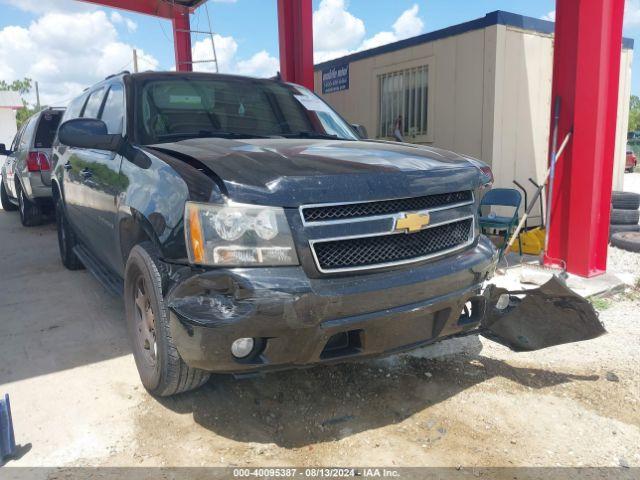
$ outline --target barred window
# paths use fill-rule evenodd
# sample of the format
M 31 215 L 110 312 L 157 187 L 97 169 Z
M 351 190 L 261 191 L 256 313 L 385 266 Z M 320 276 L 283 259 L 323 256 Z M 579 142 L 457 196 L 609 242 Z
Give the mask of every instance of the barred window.
M 378 76 L 379 90 L 379 116 L 378 137 L 393 137 L 394 129 L 399 116 L 402 120 L 402 135 L 408 137 L 422 136 L 427 135 L 428 119 L 428 67 L 427 65 L 396 72 L 382 74 Z

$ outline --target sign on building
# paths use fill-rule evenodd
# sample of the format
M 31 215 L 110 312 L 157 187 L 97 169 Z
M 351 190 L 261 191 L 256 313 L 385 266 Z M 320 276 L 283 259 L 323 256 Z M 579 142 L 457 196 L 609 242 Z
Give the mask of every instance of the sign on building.
M 349 64 L 345 64 L 331 67 L 322 71 L 322 93 L 325 94 L 336 92 L 349 89 Z

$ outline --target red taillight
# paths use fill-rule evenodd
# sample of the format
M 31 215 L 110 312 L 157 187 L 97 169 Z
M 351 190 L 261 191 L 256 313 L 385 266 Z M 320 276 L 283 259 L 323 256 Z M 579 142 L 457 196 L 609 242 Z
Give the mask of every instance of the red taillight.
M 28 171 L 32 172 L 45 171 L 50 170 L 49 160 L 46 154 L 42 152 L 29 152 L 27 158 L 27 165 Z

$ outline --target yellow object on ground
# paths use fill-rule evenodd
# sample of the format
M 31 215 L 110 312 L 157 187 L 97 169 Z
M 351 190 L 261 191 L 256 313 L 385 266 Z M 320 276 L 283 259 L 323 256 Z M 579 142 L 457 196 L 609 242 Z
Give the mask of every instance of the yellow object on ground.
M 544 250 L 545 236 L 545 229 L 538 227 L 531 230 L 520 232 L 523 254 L 538 255 Z M 513 244 L 511 248 L 512 252 L 520 253 L 517 239 Z

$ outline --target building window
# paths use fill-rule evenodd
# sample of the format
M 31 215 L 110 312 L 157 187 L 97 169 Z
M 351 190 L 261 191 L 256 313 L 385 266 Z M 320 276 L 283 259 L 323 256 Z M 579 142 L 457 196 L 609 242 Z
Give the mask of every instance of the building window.
M 401 71 L 383 74 L 378 76 L 380 109 L 378 132 L 378 137 L 392 137 L 394 133 L 394 128 L 399 117 L 402 119 L 402 135 L 411 138 L 427 135 L 428 121 L 428 66 L 421 66 Z

